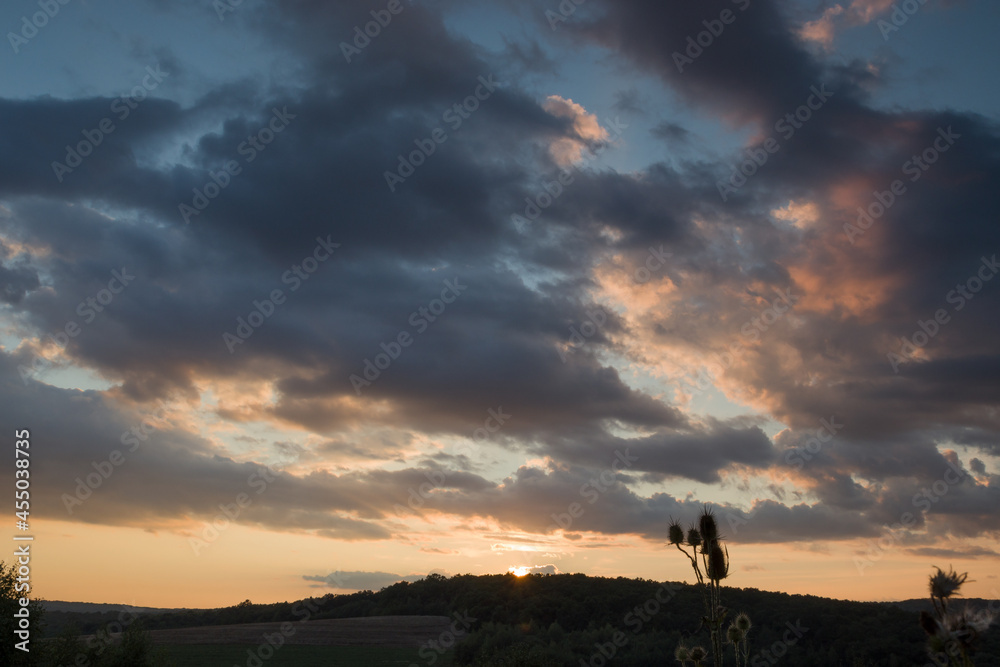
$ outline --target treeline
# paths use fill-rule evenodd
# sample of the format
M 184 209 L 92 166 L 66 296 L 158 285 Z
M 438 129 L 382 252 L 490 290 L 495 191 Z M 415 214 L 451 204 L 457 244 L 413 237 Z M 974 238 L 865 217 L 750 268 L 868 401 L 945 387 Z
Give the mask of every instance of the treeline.
M 461 637 L 453 650 L 457 665 L 480 667 L 539 667 L 613 664 L 640 667 L 674 664 L 673 651 L 682 640 L 688 645 L 708 645 L 708 632 L 699 626 L 703 614 L 702 593 L 694 586 L 637 579 L 589 577 L 585 575 L 533 575 L 518 577 L 511 575 L 460 575 L 449 578 L 434 574 L 414 583 L 400 582 L 376 592 L 368 591 L 311 599 L 320 610 L 313 619 L 392 615 L 450 615 L 461 612 L 475 619 L 469 632 Z M 919 626 L 916 612 L 885 603 L 865 603 L 727 587 L 721 599 L 732 615 L 745 610 L 755 625 L 750 632 L 751 665 L 841 666 L 920 666 L 929 664 L 924 648 L 926 636 Z M 248 601 L 232 607 L 142 615 L 147 630 L 170 628 L 292 620 L 295 603 L 253 604 Z M 72 622 L 86 634 L 92 634 L 116 615 L 54 613 L 49 614 L 50 628 Z M 975 665 L 1000 667 L 1000 631 L 995 627 L 982 638 Z

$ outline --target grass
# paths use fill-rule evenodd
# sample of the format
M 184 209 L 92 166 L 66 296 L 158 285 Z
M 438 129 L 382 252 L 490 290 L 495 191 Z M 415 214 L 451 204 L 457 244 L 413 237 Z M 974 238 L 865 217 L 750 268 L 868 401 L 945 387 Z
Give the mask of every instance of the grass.
M 285 645 L 281 647 L 269 658 L 259 661 L 247 652 L 258 653 L 260 645 L 213 645 L 165 645 L 159 647 L 169 660 L 169 664 L 178 667 L 217 667 L 221 666 L 258 667 L 262 664 L 271 667 L 408 667 L 412 664 L 422 666 L 428 664 L 429 656 L 422 658 L 416 649 L 388 647 L 346 647 Z M 438 659 L 433 662 L 435 667 L 452 667 L 452 654 L 434 655 Z M 266 657 L 269 653 L 265 650 L 261 657 Z

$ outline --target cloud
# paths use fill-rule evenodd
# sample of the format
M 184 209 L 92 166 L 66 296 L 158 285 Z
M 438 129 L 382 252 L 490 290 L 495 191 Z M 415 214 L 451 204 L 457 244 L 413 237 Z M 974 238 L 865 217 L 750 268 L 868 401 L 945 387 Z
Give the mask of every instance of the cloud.
M 412 4 L 386 34 L 349 64 L 332 35 L 349 35 L 367 11 L 338 3 L 275 3 L 241 8 L 241 28 L 296 74 L 260 82 L 233 76 L 204 92 L 191 83 L 174 99 L 150 97 L 76 170 L 59 182 L 50 164 L 108 112 L 115 98 L 105 95 L 0 99 L 0 193 L 1 293 L 13 343 L 0 353 L 3 414 L 46 424 L 52 455 L 39 466 L 39 515 L 99 524 L 196 531 L 276 458 L 289 464 L 239 519 L 248 525 L 358 542 L 399 539 L 413 516 L 486 520 L 502 528 L 591 546 L 596 535 L 663 539 L 664 516 L 692 517 L 712 491 L 744 498 L 719 505 L 736 541 L 775 543 L 870 538 L 914 507 L 913 499 L 961 457 L 974 474 L 921 513 L 914 540 L 995 536 L 997 422 L 995 319 L 1000 283 L 983 281 L 974 296 L 956 298 L 1000 248 L 997 127 L 985 116 L 944 107 L 928 110 L 873 102 L 883 82 L 865 62 L 837 62 L 802 41 L 832 43 L 841 25 L 868 22 L 887 9 L 881 1 L 832 6 L 802 29 L 773 1 L 683 3 L 593 1 L 587 13 L 561 25 L 551 44 L 508 39 L 495 54 L 453 30 L 447 6 Z M 674 154 L 624 172 L 581 164 L 584 149 L 609 142 L 607 107 L 638 112 L 654 103 L 626 86 L 603 105 L 551 93 L 561 58 L 577 49 L 602 56 L 631 77 L 650 77 L 683 111 L 646 129 Z M 170 407 L 147 442 L 70 516 L 62 501 L 160 400 Z M 724 36 L 680 72 L 673 55 L 725 8 L 736 13 Z M 178 212 L 232 159 L 242 169 L 188 225 Z M 729 154 L 699 149 L 692 129 L 711 122 L 745 130 Z M 286 298 L 231 354 L 222 340 L 277 290 Z M 574 181 L 530 225 L 511 222 L 568 166 Z M 770 137 L 781 146 L 724 202 L 718 189 Z M 449 136 L 392 191 L 385 178 L 438 128 Z M 20 376 L 40 357 L 96 378 L 97 390 L 64 389 L 58 370 Z M 824 84 L 834 94 L 789 137 L 775 128 Z M 266 126 L 277 108 L 295 116 L 251 162 L 239 149 Z M 844 232 L 899 179 L 907 187 L 857 239 Z M 124 268 L 136 279 L 91 317 L 79 309 Z M 404 334 L 413 340 L 361 391 L 351 382 Z M 697 414 L 717 390 L 753 417 L 727 419 Z M 488 76 L 497 88 L 457 125 L 449 114 Z M 335 256 L 295 283 L 319 239 L 341 244 Z M 886 356 L 922 330 L 928 341 L 895 369 Z M 475 435 L 497 408 L 512 416 L 480 447 Z M 844 423 L 835 439 L 808 450 L 823 418 Z M 430 317 L 447 279 L 467 286 L 457 299 Z M 938 144 L 943 132 L 958 137 L 924 169 L 912 162 Z M 429 477 L 443 477 L 416 512 L 407 500 Z M 572 337 L 600 308 L 605 320 L 581 345 Z M 556 520 L 576 501 L 586 511 L 563 529 Z M 367 588 L 397 574 L 351 573 Z M 61 346 L 51 337 L 72 322 L 81 328 Z M 636 271 L 652 264 L 652 252 L 667 258 L 641 282 Z M 777 317 L 776 294 L 795 294 L 794 304 Z M 476 442 L 475 455 L 449 453 L 448 445 Z M 232 433 L 281 433 L 238 442 Z M 635 458 L 611 475 L 618 452 Z M 949 320 L 925 333 L 940 308 Z M 165 67 L 186 72 L 164 52 Z M 638 134 L 625 143 L 648 149 Z M 699 497 L 679 492 L 695 482 Z
M 666 141 L 670 144 L 682 145 L 686 143 L 690 140 L 690 132 L 677 123 L 667 121 L 663 121 L 656 126 L 652 130 L 653 135 Z
M 819 19 L 805 23 L 799 30 L 799 36 L 804 40 L 817 42 L 827 49 L 832 48 L 835 34 L 834 19 L 842 14 L 844 10 L 843 6 L 838 4 L 827 8 Z
M 826 8 L 820 18 L 804 23 L 797 33 L 803 40 L 817 42 L 828 50 L 832 48 L 836 33 L 845 27 L 851 27 L 867 25 L 886 13 L 896 4 L 893 0 L 853 0 L 849 5 L 835 4 Z
M 560 574 L 558 567 L 552 564 L 542 565 L 520 566 L 510 568 L 510 571 L 514 573 L 518 576 L 523 576 L 531 574 L 549 575 Z
M 303 575 L 303 580 L 318 583 L 318 587 L 329 588 L 344 591 L 355 591 L 368 590 L 377 591 L 402 581 L 411 582 L 423 579 L 426 575 L 409 575 L 405 576 L 382 572 L 352 571 L 342 571 L 338 570 L 325 576 L 317 575 Z
M 543 109 L 554 117 L 567 121 L 572 130 L 574 136 L 559 138 L 550 147 L 550 151 L 555 162 L 560 166 L 567 167 L 581 160 L 584 152 L 589 145 L 606 140 L 609 136 L 607 130 L 600 126 L 596 116 L 587 112 L 581 105 L 575 103 L 570 99 L 564 99 L 557 95 L 550 95 L 542 105 Z
M 919 556 L 925 556 L 939 558 L 950 558 L 977 559 L 983 557 L 995 557 L 998 555 L 996 551 L 990 549 L 978 547 L 955 549 L 924 547 L 911 549 L 910 548 L 909 552 Z

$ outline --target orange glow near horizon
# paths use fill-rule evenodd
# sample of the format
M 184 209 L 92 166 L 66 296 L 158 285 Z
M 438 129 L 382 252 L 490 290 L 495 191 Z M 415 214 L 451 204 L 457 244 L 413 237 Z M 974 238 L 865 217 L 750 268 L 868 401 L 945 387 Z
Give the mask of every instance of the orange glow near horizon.
M 255 603 L 289 601 L 345 591 L 304 579 L 304 575 L 324 576 L 335 571 L 383 571 L 409 576 L 438 571 L 446 575 L 511 573 L 523 577 L 543 562 L 504 567 L 499 562 L 504 553 L 491 553 L 485 536 L 478 551 L 459 546 L 476 540 L 475 536 L 444 536 L 436 544 L 450 550 L 448 554 L 422 552 L 411 544 L 384 542 L 374 549 L 370 543 L 333 541 L 302 534 L 286 534 L 233 526 L 196 557 L 183 534 L 61 522 L 39 522 L 34 541 L 33 595 L 50 600 L 123 604 L 163 608 L 206 608 L 232 606 L 248 598 Z M 937 559 L 910 555 L 904 549 L 890 550 L 860 573 L 853 559 L 865 547 L 860 541 L 798 546 L 731 543 L 732 568 L 728 586 L 863 601 L 890 601 L 926 597 L 927 578 L 936 564 L 970 572 L 970 580 L 963 589 L 963 597 L 1000 599 L 997 559 Z M 635 536 L 621 536 L 607 546 L 580 550 L 557 541 L 544 561 L 556 563 L 560 573 L 584 573 L 592 576 L 646 578 L 661 581 L 694 581 L 690 565 L 675 552 Z

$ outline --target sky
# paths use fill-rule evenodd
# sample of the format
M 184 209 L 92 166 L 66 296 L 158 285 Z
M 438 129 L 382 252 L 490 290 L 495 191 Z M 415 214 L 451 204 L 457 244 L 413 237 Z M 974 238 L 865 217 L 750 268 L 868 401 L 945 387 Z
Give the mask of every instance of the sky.
M 0 7 L 0 409 L 12 450 L 16 431 L 29 430 L 33 594 L 47 599 L 203 608 L 372 589 L 434 573 L 562 572 L 693 581 L 687 560 L 665 545 L 671 519 L 689 523 L 709 504 L 731 548 L 730 585 L 861 600 L 922 598 L 933 565 L 970 572 L 965 595 L 1000 598 L 1000 382 L 1000 264 L 1000 90 L 995 84 L 1000 6 L 988 0 L 708 0 L 686 4 L 648 0 L 299 2 L 17 0 Z M 2 466 L 0 486 L 15 487 L 15 466 Z

